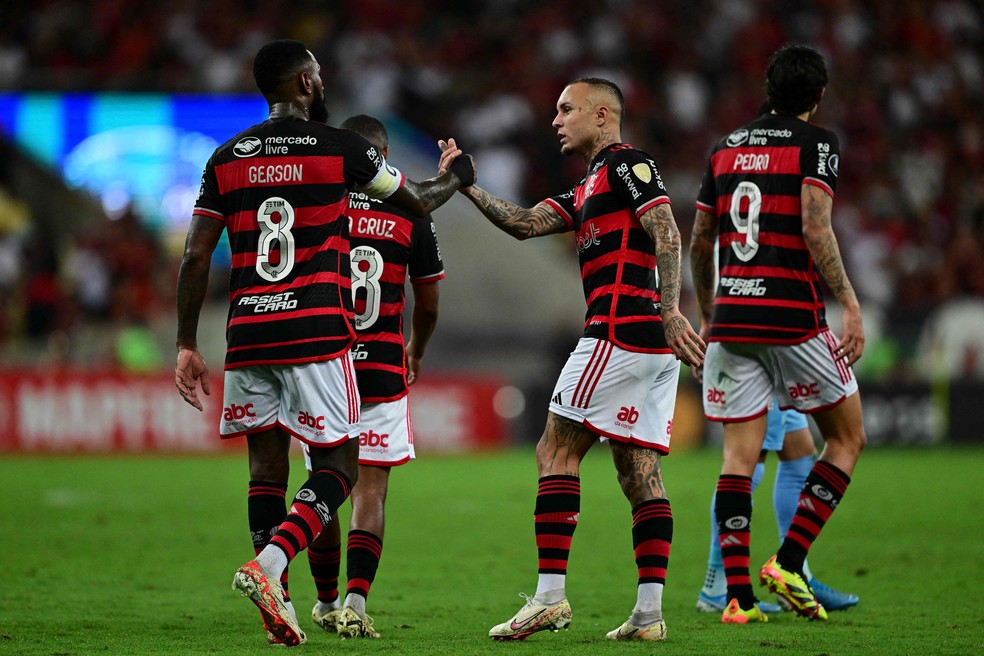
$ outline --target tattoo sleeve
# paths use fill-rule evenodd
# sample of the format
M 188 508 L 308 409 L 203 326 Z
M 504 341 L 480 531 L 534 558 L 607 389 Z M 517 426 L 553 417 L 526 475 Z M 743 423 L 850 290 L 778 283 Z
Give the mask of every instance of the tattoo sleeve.
M 856 306 L 858 302 L 853 288 L 847 276 L 840 253 L 838 243 L 831 224 L 832 206 L 833 200 L 831 196 L 815 185 L 803 184 L 801 190 L 803 236 L 811 256 L 820 275 L 843 306 Z
M 545 202 L 541 202 L 531 209 L 523 208 L 511 202 L 501 199 L 474 185 L 462 191 L 491 223 L 505 232 L 520 240 L 551 234 L 561 233 L 568 230 L 568 225 L 555 209 Z
M 679 307 L 681 284 L 681 236 L 670 207 L 669 203 L 662 203 L 647 211 L 639 220 L 656 245 L 656 264 L 660 285 L 661 305 L 663 309 L 675 310 Z
M 717 221 L 713 215 L 702 210 L 697 210 L 692 234 L 690 247 L 691 269 L 701 321 L 706 324 L 711 320 L 715 286 L 714 246 L 717 239 L 718 229 Z

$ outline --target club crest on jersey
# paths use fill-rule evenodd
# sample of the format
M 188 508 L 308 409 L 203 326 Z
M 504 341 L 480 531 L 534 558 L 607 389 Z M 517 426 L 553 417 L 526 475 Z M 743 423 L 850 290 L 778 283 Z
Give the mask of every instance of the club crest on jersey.
M 233 151 L 236 156 L 242 158 L 251 157 L 261 152 L 262 143 L 258 137 L 245 137 L 235 144 Z
M 638 163 L 632 167 L 632 171 L 643 183 L 649 183 L 652 179 L 652 169 L 647 163 Z
M 748 139 L 749 133 L 748 129 L 742 128 L 730 134 L 727 138 L 726 142 L 729 147 L 736 147 L 742 145 Z

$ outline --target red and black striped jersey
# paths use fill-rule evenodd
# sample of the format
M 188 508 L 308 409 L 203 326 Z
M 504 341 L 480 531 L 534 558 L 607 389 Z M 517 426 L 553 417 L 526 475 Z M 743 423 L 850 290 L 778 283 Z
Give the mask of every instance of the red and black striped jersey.
M 802 234 L 801 185 L 813 184 L 833 196 L 839 167 L 839 143 L 835 133 L 791 116 L 766 114 L 722 139 L 712 151 L 697 200 L 697 208 L 718 217 L 718 280 L 709 340 L 785 344 L 803 342 L 826 328 L 825 308 L 818 274 Z
M 293 364 L 327 360 L 346 352 L 354 341 L 347 214 L 349 191 L 359 186 L 378 197 L 388 197 L 405 182 L 402 174 L 386 164 L 380 152 L 355 133 L 296 118 L 271 119 L 241 132 L 215 151 L 206 165 L 194 214 L 223 221 L 229 237 L 231 259 L 226 368 L 263 364 Z
M 408 275 L 412 283 L 433 282 L 445 278 L 444 267 L 436 236 L 436 227 L 431 216 L 418 217 L 356 191 L 349 196 L 349 229 L 351 245 L 351 268 L 357 342 L 352 354 L 362 402 L 385 402 L 399 399 L 407 393 L 407 364 L 403 328 L 403 314 L 405 303 L 405 285 Z
M 649 155 L 626 144 L 615 144 L 602 150 L 588 168 L 588 173 L 567 193 L 546 200 L 565 220 L 575 236 L 587 309 L 584 336 L 605 339 L 629 351 L 669 353 L 660 315 L 660 293 L 656 270 L 655 243 L 642 226 L 639 217 L 657 205 L 670 202 L 656 164 Z

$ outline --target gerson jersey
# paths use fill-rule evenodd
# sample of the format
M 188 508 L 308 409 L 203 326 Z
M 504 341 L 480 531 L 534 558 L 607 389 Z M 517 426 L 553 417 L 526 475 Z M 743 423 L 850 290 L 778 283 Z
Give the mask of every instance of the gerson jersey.
M 793 117 L 767 114 L 728 135 L 713 148 L 698 197 L 697 208 L 719 217 L 718 280 L 709 340 L 782 344 L 803 342 L 826 328 L 825 309 L 820 280 L 802 234 L 801 184 L 816 185 L 833 197 L 839 165 L 839 144 L 835 133 Z
M 349 201 L 349 228 L 351 244 L 351 266 L 357 340 L 353 355 L 361 401 L 374 403 L 397 400 L 407 393 L 407 363 L 403 330 L 403 314 L 405 303 L 405 283 L 408 275 L 412 283 L 434 282 L 445 277 L 444 268 L 436 236 L 436 228 L 431 216 L 418 217 L 359 192 L 353 192 Z
M 224 222 L 231 246 L 230 307 L 228 316 L 226 368 L 263 364 L 293 364 L 327 360 L 346 352 L 354 341 L 348 236 L 346 216 L 349 191 L 360 186 L 373 196 L 388 197 L 406 181 L 401 173 L 388 166 L 373 146 L 356 134 L 297 118 L 270 119 L 241 133 L 215 151 L 206 165 L 194 214 Z
M 639 352 L 669 353 L 660 315 L 660 293 L 656 269 L 655 245 L 638 218 L 657 205 L 670 202 L 655 162 L 645 153 L 627 144 L 615 144 L 600 152 L 590 166 L 585 177 L 569 192 L 546 200 L 564 219 L 575 236 L 587 309 L 584 336 L 605 339 L 627 350 Z

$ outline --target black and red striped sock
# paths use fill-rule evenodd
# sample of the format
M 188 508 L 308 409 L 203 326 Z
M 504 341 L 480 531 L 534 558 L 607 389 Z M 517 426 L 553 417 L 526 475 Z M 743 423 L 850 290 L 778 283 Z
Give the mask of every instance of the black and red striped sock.
M 665 584 L 666 574 L 672 538 L 673 522 L 670 504 L 667 499 L 654 499 L 642 503 L 635 507 L 632 512 L 633 520 L 632 532 L 635 561 L 638 566 L 638 584 L 651 583 Z
M 723 563 L 727 581 L 728 599 L 736 598 L 742 609 L 750 610 L 756 601 L 749 573 L 752 503 L 751 493 L 752 477 L 721 474 L 718 480 L 715 499 L 715 513 Z
M 348 478 L 338 470 L 328 468 L 317 471 L 308 479 L 295 496 L 287 516 L 278 528 L 270 543 L 283 551 L 289 563 L 300 551 L 305 549 L 322 531 L 338 508 L 351 493 L 351 485 Z
M 383 544 L 381 538 L 370 532 L 361 530 L 352 530 L 348 533 L 347 548 L 347 594 L 355 594 L 367 598 L 379 566 Z
M 783 568 L 801 573 L 806 555 L 827 521 L 840 502 L 851 480 L 849 476 L 837 467 L 825 461 L 820 460 L 815 463 L 805 482 L 799 498 L 798 506 L 789 529 L 777 554 L 777 560 Z
M 578 477 L 565 475 L 552 475 L 543 477 L 539 481 L 534 513 L 536 544 L 538 551 L 538 573 L 543 574 L 555 574 L 566 575 L 572 539 L 578 520 L 580 501 L 580 481 Z
M 340 569 L 340 558 L 341 550 L 339 544 L 325 549 L 319 549 L 313 546 L 308 548 L 307 553 L 310 571 L 315 584 L 318 601 L 327 604 L 332 604 L 339 598 L 338 581 Z
M 285 503 L 287 484 L 265 481 L 251 481 L 249 481 L 247 507 L 249 528 L 255 555 L 259 554 L 266 546 L 287 514 Z M 280 584 L 283 589 L 285 601 L 289 601 L 288 580 L 288 572 L 286 568 L 281 575 Z

